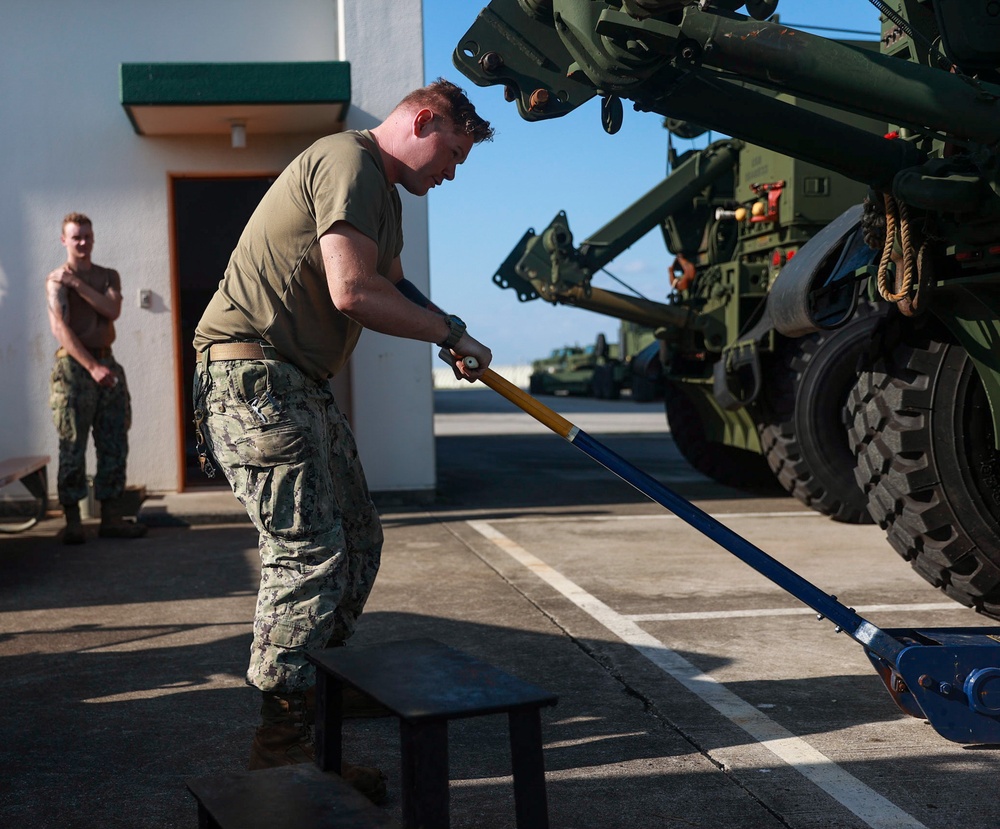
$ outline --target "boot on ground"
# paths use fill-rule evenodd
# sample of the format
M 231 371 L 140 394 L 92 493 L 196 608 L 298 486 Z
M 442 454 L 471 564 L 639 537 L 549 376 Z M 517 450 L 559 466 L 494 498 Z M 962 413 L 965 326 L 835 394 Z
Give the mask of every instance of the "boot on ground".
M 251 747 L 248 770 L 256 770 L 307 762 L 315 762 L 315 749 L 311 728 L 314 718 L 313 695 L 306 692 L 290 693 L 275 693 L 263 692 L 261 711 L 261 725 L 257 728 Z M 386 775 L 375 767 L 358 766 L 344 762 L 341 768 L 341 777 L 377 806 L 386 800 Z
M 109 538 L 120 538 L 129 539 L 140 538 L 146 535 L 148 528 L 145 524 L 133 519 L 125 519 L 120 499 L 101 500 L 101 522 L 98 533 L 100 537 Z
M 66 505 L 62 505 L 64 513 L 66 525 L 62 537 L 62 543 L 68 545 L 77 545 L 85 543 L 86 538 L 82 524 L 79 506 L 78 504 Z

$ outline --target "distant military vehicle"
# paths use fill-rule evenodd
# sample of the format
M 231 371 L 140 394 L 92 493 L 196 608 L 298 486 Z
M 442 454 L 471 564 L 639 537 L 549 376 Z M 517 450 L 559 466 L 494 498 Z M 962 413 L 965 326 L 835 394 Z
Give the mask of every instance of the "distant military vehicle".
M 529 382 L 529 391 L 533 394 L 563 394 L 591 396 L 601 399 L 617 399 L 626 379 L 626 367 L 618 355 L 618 345 L 608 343 L 604 334 L 598 334 L 595 344 L 584 346 L 567 346 L 555 349 L 547 357 L 532 361 Z

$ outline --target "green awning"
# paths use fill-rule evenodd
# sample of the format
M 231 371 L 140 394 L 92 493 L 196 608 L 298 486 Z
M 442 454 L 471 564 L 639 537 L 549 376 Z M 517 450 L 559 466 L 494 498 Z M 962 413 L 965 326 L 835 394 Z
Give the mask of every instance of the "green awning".
M 242 124 L 249 134 L 333 133 L 341 130 L 350 100 L 350 66 L 348 62 L 322 62 L 264 63 L 126 63 L 119 65 L 121 103 L 137 134 L 149 136 L 230 134 L 233 124 Z

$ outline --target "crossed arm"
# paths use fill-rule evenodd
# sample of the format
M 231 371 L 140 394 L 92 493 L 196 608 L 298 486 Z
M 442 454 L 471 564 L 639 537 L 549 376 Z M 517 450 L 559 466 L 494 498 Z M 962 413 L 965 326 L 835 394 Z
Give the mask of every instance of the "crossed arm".
M 113 321 L 120 315 L 122 299 L 120 292 L 110 286 L 102 293 L 92 288 L 67 268 L 63 267 L 52 272 L 47 278 L 46 287 L 48 313 L 51 331 L 63 348 L 90 373 L 95 382 L 103 386 L 112 386 L 118 381 L 111 369 L 96 360 L 89 350 L 85 347 L 70 326 L 69 291 L 73 290 L 100 314 Z
M 421 307 L 408 299 L 395 287 L 403 277 L 402 267 L 397 257 L 387 278 L 376 271 L 378 252 L 376 243 L 348 223 L 339 221 L 319 239 L 331 297 L 337 309 L 365 327 L 388 335 L 434 343 L 444 342 L 449 332 L 448 323 L 440 313 Z M 478 379 L 489 365 L 493 355 L 487 347 L 466 333 L 451 351 L 455 357 L 473 356 L 480 366 L 472 370 L 459 359 L 455 369 L 469 382 Z

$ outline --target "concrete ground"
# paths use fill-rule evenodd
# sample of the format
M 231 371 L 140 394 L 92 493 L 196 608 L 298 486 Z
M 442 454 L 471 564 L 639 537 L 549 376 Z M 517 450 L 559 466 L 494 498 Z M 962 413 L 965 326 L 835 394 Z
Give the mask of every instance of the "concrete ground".
M 437 392 L 438 497 L 432 506 L 411 506 L 382 498 L 386 543 L 382 569 L 357 635 L 359 645 L 428 636 L 473 654 L 559 695 L 559 705 L 542 712 L 549 813 L 553 829 L 679 829 L 722 827 L 993 829 L 1000 821 L 994 784 L 1000 765 L 996 749 L 953 744 L 894 706 L 858 645 L 819 621 L 796 600 L 491 393 Z M 242 683 L 257 576 L 256 536 L 229 492 L 197 492 L 146 501 L 142 514 L 155 525 L 146 540 L 97 540 L 75 548 L 58 544 L 56 517 L 21 535 L 0 537 L 0 824 L 28 829 L 196 827 L 198 815 L 184 782 L 195 776 L 243 769 L 256 716 L 257 695 Z M 665 429 L 659 404 L 548 398 L 571 421 L 881 627 L 990 625 L 927 586 L 888 546 L 878 528 L 832 523 L 777 492 L 744 494 L 703 479 L 683 462 Z M 514 825 L 505 718 L 493 715 L 450 726 L 452 827 L 506 829 Z M 391 719 L 347 722 L 346 757 L 382 766 L 390 778 L 389 811 L 399 815 L 398 727 Z

